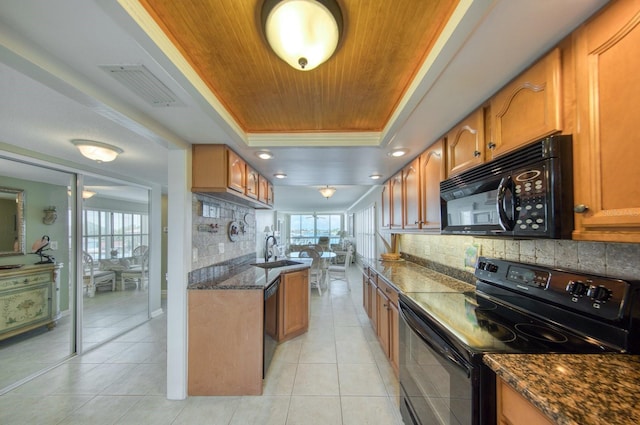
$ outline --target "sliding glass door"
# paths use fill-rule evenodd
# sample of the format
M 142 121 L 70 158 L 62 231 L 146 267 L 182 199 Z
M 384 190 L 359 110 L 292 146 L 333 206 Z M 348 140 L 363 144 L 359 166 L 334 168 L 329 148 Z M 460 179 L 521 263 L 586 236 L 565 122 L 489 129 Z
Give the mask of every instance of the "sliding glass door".
M 149 253 L 149 197 L 147 189 L 92 177 L 85 176 L 83 180 L 82 223 L 81 243 L 83 260 L 82 308 L 82 350 L 84 351 L 104 342 L 149 319 L 148 263 Z
M 73 247 L 75 222 L 71 188 L 75 187 L 75 174 L 55 170 L 8 159 L 0 158 L 0 365 L 0 395 L 41 372 L 60 363 L 75 352 L 75 297 L 75 260 Z

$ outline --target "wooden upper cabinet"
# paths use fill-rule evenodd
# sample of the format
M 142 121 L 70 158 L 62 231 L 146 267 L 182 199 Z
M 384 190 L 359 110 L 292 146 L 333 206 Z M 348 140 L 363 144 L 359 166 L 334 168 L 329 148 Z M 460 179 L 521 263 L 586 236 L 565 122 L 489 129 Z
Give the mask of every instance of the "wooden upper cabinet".
M 556 48 L 513 80 L 497 93 L 490 101 L 491 119 L 491 132 L 486 146 L 487 150 L 487 161 L 492 159 L 522 145 L 561 131 L 562 125 L 561 54 L 560 48 Z
M 576 206 L 574 239 L 622 242 L 640 242 L 640 168 L 637 163 L 640 153 L 640 127 L 637 122 L 640 115 L 640 24 L 640 1 L 614 1 L 575 32 L 576 72 L 577 79 L 576 98 L 579 124 L 574 135 L 574 198 Z
M 260 175 L 258 181 L 258 199 L 259 201 L 264 203 L 268 203 L 269 195 L 269 182 L 264 177 Z
M 393 229 L 402 228 L 403 226 L 403 195 L 402 172 L 399 172 L 390 179 L 391 215 L 390 227 Z
M 421 227 L 420 218 L 421 213 L 420 208 L 420 184 L 419 173 L 420 167 L 419 162 L 419 158 L 418 157 L 402 170 L 402 180 L 404 193 L 403 200 L 404 205 L 403 208 L 404 212 L 403 227 L 406 229 L 418 229 Z
M 484 142 L 485 138 L 484 129 L 484 108 L 479 108 L 450 130 L 447 135 L 447 177 L 450 177 L 484 162 L 485 161 Z
M 228 172 L 228 187 L 239 192 L 244 194 L 245 192 L 246 163 L 241 157 L 231 150 L 227 148 Z
M 439 230 L 441 221 L 440 210 L 440 182 L 445 179 L 445 163 L 443 153 L 444 140 L 440 140 L 429 147 L 426 151 L 421 154 L 419 163 L 420 165 L 420 217 L 419 221 L 422 229 L 432 229 Z
M 247 163 L 246 167 L 245 182 L 245 195 L 249 197 L 254 199 L 258 199 L 259 195 L 259 181 L 260 177 L 257 171 L 256 171 L 251 167 Z
M 203 144 L 192 145 L 192 184 L 191 191 L 195 192 L 215 194 L 215 196 L 256 208 L 262 208 L 273 205 L 273 188 L 268 180 L 254 170 L 237 154 L 225 145 Z
M 269 181 L 268 183 L 268 193 L 267 204 L 271 206 L 274 204 L 274 198 L 275 200 L 274 191 L 274 187 Z
M 383 185 L 381 195 L 381 212 L 380 216 L 381 222 L 380 228 L 390 228 L 391 224 L 391 187 L 391 179 Z

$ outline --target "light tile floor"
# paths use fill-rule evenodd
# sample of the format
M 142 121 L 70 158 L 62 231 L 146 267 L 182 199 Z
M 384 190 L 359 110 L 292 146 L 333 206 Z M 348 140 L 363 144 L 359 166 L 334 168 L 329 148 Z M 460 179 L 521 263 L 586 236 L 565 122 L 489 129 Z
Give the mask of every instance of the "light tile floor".
M 378 343 L 362 305 L 361 272 L 355 265 L 349 269 L 352 292 L 347 292 L 345 282 L 334 280 L 331 291 L 320 296 L 312 290 L 310 327 L 309 332 L 278 347 L 264 383 L 264 394 L 260 396 L 228 397 L 190 397 L 181 401 L 166 400 L 166 316 L 151 320 L 118 338 L 66 363 L 0 397 L 0 425 L 25 424 L 89 424 L 93 425 L 112 424 L 173 424 L 255 424 L 310 425 L 365 424 L 402 425 L 397 406 L 398 382 Z
M 73 323 L 72 318 L 73 312 L 66 311 L 53 329 L 49 330 L 44 326 L 0 342 L 0 395 L 16 383 L 43 370 L 54 366 L 70 356 L 72 352 L 71 334 Z M 84 296 L 83 340 L 85 350 L 92 348 L 148 320 L 148 292 L 144 290 L 129 289 L 125 291 L 100 291 L 93 297 Z

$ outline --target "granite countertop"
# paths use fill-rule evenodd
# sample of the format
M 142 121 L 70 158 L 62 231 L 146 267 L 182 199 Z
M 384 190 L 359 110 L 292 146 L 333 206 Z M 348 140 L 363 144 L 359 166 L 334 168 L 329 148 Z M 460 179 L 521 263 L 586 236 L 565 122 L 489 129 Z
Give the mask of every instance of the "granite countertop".
M 230 266 L 213 266 L 203 269 L 198 277 L 186 287 L 189 290 L 203 290 L 254 289 L 262 290 L 282 274 L 306 269 L 310 267 L 310 261 L 303 259 L 295 260 L 300 264 L 269 269 L 265 269 L 247 264 L 242 264 Z
M 584 355 L 562 354 L 488 354 L 483 357 L 484 361 L 492 370 L 556 423 L 560 425 L 595 425 L 640 424 L 640 356 L 623 354 L 590 354 Z
M 384 261 L 371 259 L 366 261 L 367 265 L 379 274 L 386 281 L 394 286 L 400 291 L 404 293 L 417 292 L 458 292 L 475 291 L 474 286 L 462 281 L 414 263 L 409 261 Z

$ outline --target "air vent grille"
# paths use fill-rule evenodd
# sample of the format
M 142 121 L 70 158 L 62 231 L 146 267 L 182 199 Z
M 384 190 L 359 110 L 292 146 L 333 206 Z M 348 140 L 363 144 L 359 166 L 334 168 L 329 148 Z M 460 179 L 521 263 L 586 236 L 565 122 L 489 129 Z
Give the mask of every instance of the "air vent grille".
M 106 72 L 116 80 L 154 107 L 166 107 L 185 106 L 175 94 L 143 65 L 104 65 L 99 67 Z

